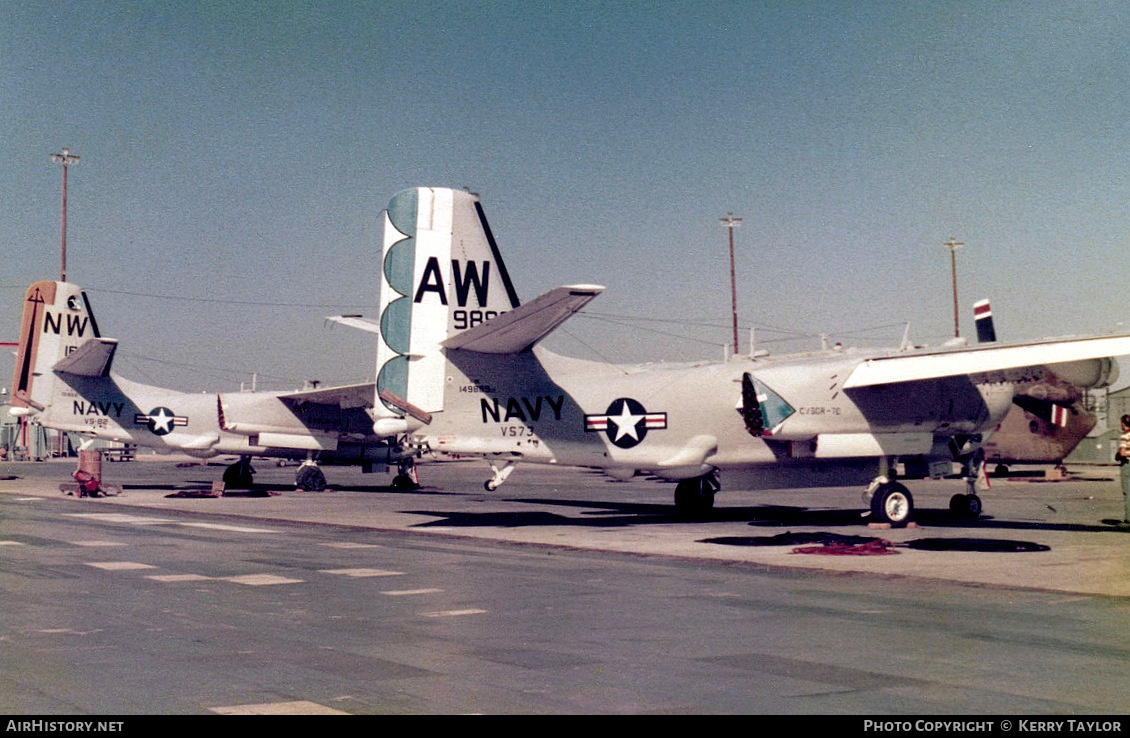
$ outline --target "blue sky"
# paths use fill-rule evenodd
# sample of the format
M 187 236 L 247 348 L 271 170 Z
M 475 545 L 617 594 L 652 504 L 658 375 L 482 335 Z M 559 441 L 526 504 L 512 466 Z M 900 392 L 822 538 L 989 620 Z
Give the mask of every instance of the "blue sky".
M 991 297 L 1001 339 L 1115 331 L 1130 315 L 1122 300 L 1130 216 L 1130 6 L 1122 2 L 662 2 L 115 2 L 0 1 L 0 14 L 0 322 L 14 339 L 25 286 L 58 275 L 60 167 L 49 158 L 65 146 L 83 158 L 69 173 L 68 278 L 87 287 L 104 333 L 123 340 L 117 370 L 130 378 L 188 390 L 229 390 L 259 373 L 261 387 L 291 388 L 312 377 L 332 384 L 372 378 L 373 337 L 322 323 L 326 314 L 375 313 L 380 211 L 395 192 L 416 185 L 467 187 L 479 193 L 523 300 L 565 283 L 604 283 L 608 291 L 549 340 L 554 351 L 618 362 L 720 358 L 731 333 L 727 237 L 717 218 L 731 212 L 744 219 L 736 233 L 740 325 L 757 325 L 759 345 L 778 352 L 817 348 L 821 332 L 848 345 L 896 344 L 907 321 L 916 342 L 939 344 L 953 333 L 948 239 L 957 238 L 963 334 L 973 334 L 970 305 Z

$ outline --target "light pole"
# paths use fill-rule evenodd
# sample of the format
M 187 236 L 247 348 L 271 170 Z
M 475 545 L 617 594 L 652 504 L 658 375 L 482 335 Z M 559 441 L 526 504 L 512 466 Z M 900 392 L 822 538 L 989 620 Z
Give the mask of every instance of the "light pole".
M 739 349 L 738 326 L 736 299 L 736 285 L 733 229 L 741 225 L 742 219 L 734 217 L 731 211 L 726 217 L 719 218 L 721 225 L 729 230 L 729 250 L 732 308 L 733 340 L 733 355 L 737 356 Z
M 68 166 L 77 165 L 80 160 L 79 156 L 70 154 L 69 150 L 64 147 L 61 153 L 52 154 L 51 158 L 53 162 L 61 164 L 63 169 L 62 186 L 61 227 L 61 271 L 61 281 L 66 282 L 66 258 L 67 194 Z
M 964 246 L 964 243 L 958 242 L 951 237 L 950 241 L 943 245 L 950 251 L 951 257 L 952 288 L 953 292 L 954 324 L 954 331 L 955 337 L 960 337 L 959 322 L 958 291 L 956 273 L 956 250 Z

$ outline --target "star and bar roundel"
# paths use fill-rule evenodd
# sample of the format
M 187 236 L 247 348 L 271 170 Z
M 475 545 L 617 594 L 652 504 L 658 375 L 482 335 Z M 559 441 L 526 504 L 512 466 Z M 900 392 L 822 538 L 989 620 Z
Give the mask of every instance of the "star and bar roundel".
M 585 415 L 585 432 L 605 432 L 609 440 L 618 447 L 626 449 L 634 447 L 643 441 L 649 430 L 658 430 L 667 428 L 667 413 L 647 412 L 642 404 L 631 398 L 618 398 L 610 404 L 605 414 Z
M 188 418 L 184 416 L 178 416 L 171 410 L 165 407 L 156 407 L 148 414 L 135 414 L 135 424 L 147 427 L 149 431 L 156 435 L 161 436 L 171 433 L 175 427 L 188 425 Z

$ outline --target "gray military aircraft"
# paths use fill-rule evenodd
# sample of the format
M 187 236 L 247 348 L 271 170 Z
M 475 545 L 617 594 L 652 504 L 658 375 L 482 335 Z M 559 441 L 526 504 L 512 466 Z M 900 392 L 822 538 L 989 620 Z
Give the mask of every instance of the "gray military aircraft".
M 955 461 L 969 461 L 980 449 L 985 436 L 1007 415 L 1017 388 L 1041 379 L 1048 371 L 1078 387 L 1098 387 L 1113 381 L 1118 368 L 1112 357 L 1130 354 L 1130 334 L 932 349 L 909 348 L 878 351 L 839 349 L 789 356 L 759 356 L 668 366 L 618 366 L 560 356 L 537 345 L 543 338 L 605 289 L 590 284 L 564 285 L 526 303 L 521 303 L 476 195 L 451 189 L 415 188 L 394 195 L 384 214 L 379 323 L 339 317 L 339 321 L 379 333 L 373 412 L 376 435 L 393 439 L 401 453 L 485 457 L 493 472 L 484 487 L 496 490 L 520 462 L 593 467 L 619 479 L 641 474 L 675 481 L 675 505 L 682 514 L 699 517 L 711 509 L 722 478 L 748 489 L 841 485 L 859 480 L 873 520 L 898 525 L 913 518 L 913 495 L 895 476 L 901 466 L 904 477 L 949 474 Z M 950 508 L 975 515 L 981 508 L 973 472 L 964 495 L 955 495 Z
M 296 473 L 296 485 L 303 490 L 320 490 L 326 487 L 325 475 L 315 462 L 371 466 L 394 463 L 401 467 L 394 486 L 409 486 L 416 481 L 410 459 L 398 458 L 388 444 L 375 435 L 370 413 L 375 391 L 373 383 L 290 392 L 193 394 L 131 382 L 110 371 L 119 341 L 102 337 L 85 291 L 75 283 L 42 280 L 27 288 L 12 388 L 12 413 L 33 419 L 45 427 L 98 439 L 131 443 L 165 452 L 179 452 L 202 458 L 237 454 L 241 459 L 223 472 L 228 487 L 241 488 L 252 484 L 250 457 L 263 456 L 305 460 Z

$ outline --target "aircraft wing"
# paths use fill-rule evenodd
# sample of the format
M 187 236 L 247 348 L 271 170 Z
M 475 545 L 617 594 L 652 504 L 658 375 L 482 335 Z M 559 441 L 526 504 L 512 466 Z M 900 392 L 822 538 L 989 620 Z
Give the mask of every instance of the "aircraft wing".
M 1026 343 L 985 346 L 934 352 L 897 354 L 865 360 L 855 367 L 843 386 L 848 389 L 957 376 L 1015 372 L 1044 366 L 1058 375 L 1057 366 L 1065 374 L 1075 370 L 1089 371 L 1081 362 L 1130 355 L 1130 334 L 1117 334 L 1108 336 L 1056 339 Z
M 492 354 L 507 354 L 518 353 L 530 348 L 558 327 L 566 320 L 603 291 L 605 287 L 593 285 L 574 285 L 558 287 L 534 299 L 453 336 L 440 343 L 447 349 L 457 349 Z
M 81 344 L 78 348 L 55 363 L 52 369 L 56 372 L 82 376 L 97 377 L 104 377 L 109 375 L 112 361 L 118 345 L 118 339 L 95 338 Z
M 345 409 L 373 407 L 375 392 L 375 385 L 371 383 L 357 384 L 284 393 L 278 396 L 280 400 L 292 405 L 300 405 L 308 403 L 330 405 Z

